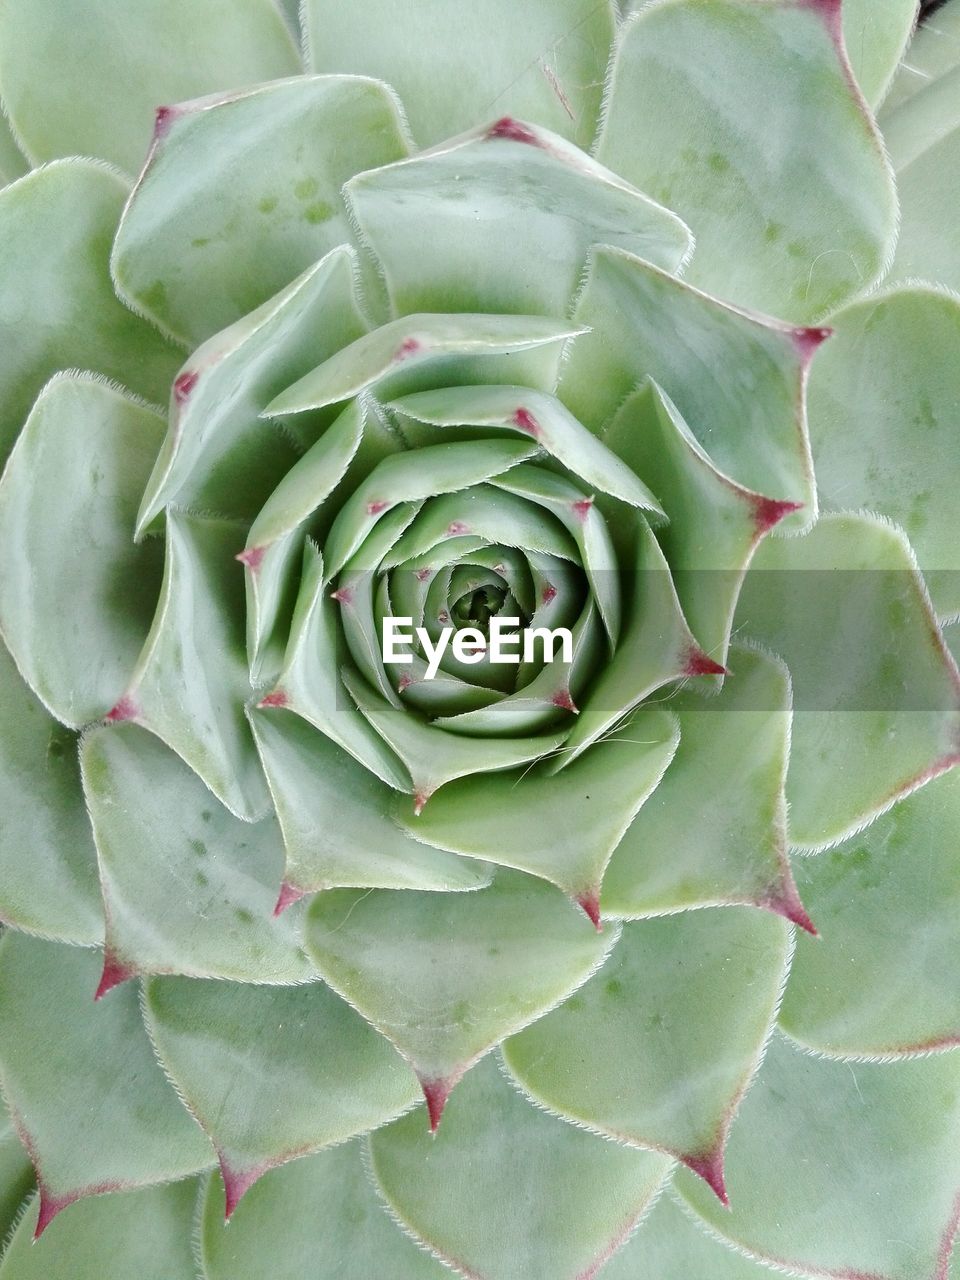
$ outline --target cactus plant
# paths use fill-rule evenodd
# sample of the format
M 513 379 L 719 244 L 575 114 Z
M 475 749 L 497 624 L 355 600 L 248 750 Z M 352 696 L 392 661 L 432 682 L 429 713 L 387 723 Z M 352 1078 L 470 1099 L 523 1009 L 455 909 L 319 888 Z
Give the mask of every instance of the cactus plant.
M 472 1280 L 757 1280 L 776 1272 L 835 1280 L 951 1280 L 960 1205 L 960 991 L 955 980 L 960 841 L 959 451 L 960 248 L 953 229 L 960 147 L 960 0 L 949 0 L 913 38 L 915 0 L 505 0 L 275 4 L 273 0 L 1 0 L 0 267 L 6 336 L 0 366 L 0 695 L 3 707 L 0 858 L 0 1280 L 430 1280 L 453 1271 Z M 398 617 L 422 631 L 404 663 L 384 660 L 384 624 Z M 566 654 L 518 643 L 557 627 L 570 633 Z M 516 662 L 492 660 L 500 625 L 518 639 Z M 467 628 L 479 634 L 472 656 L 437 639 Z

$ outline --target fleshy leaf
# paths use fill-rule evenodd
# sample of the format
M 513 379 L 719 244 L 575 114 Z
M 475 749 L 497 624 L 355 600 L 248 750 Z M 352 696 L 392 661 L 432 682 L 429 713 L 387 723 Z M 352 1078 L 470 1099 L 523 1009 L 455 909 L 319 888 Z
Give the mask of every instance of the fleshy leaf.
M 907 540 L 900 531 L 874 516 L 825 515 L 805 538 L 765 540 L 746 577 L 736 622 L 743 635 L 759 640 L 786 660 L 793 680 L 796 710 L 787 787 L 792 842 L 806 848 L 824 848 L 849 836 L 924 781 L 960 761 L 960 677 L 942 639 Z
M 220 1157 L 228 1215 L 255 1181 L 277 1165 L 379 1126 L 411 1107 L 421 1094 L 414 1076 L 388 1043 L 322 982 L 277 990 L 242 984 L 169 978 L 151 980 L 146 989 L 147 1028 L 162 1064 L 182 1098 L 209 1135 Z
M 790 1035 L 821 1052 L 854 1057 L 898 1054 L 960 1045 L 960 1000 L 951 976 L 960 941 L 957 832 L 960 828 L 960 771 L 955 770 L 915 792 L 842 846 L 816 857 L 799 860 L 796 869 L 799 888 L 821 931 L 821 942 L 800 939 L 780 1021 Z
M 0 458 L 5 458 L 37 394 L 54 373 L 70 367 L 92 369 L 116 379 L 153 402 L 165 401 L 182 355 L 116 299 L 108 269 L 110 245 L 129 187 L 126 181 L 96 162 L 74 159 L 48 165 L 0 191 L 0 274 L 4 280 L 0 321 L 18 340 L 6 344 L 0 378 Z
M 811 0 L 758 3 L 753 0 L 686 1 L 649 5 L 625 27 L 618 47 L 598 155 L 600 161 L 680 214 L 693 230 L 698 246 L 688 275 L 692 283 L 739 304 L 808 324 L 876 281 L 895 245 L 897 196 L 877 131 L 852 83 L 840 42 L 839 4 Z
M 603 969 L 560 1007 L 505 1043 L 504 1058 L 508 1068 L 539 1105 L 614 1139 L 667 1152 L 688 1164 L 724 1199 L 723 1150 L 739 1102 L 756 1072 L 776 1014 L 790 953 L 787 925 L 749 908 L 691 912 L 625 925 L 619 944 Z
M 430 1102 L 430 1122 L 435 1128 L 447 1094 L 473 1063 L 508 1034 L 536 1019 L 582 983 L 596 969 L 617 939 L 616 926 L 601 934 L 549 884 L 517 872 L 500 870 L 491 887 L 465 894 L 335 890 L 317 895 L 310 906 L 306 935 L 308 948 L 324 979 L 367 1018 L 412 1064 Z
M 154 109 L 159 105 L 298 72 L 299 62 L 294 43 L 275 5 L 268 0 L 143 0 L 133 7 L 121 0 L 13 0 L 4 4 L 0 18 L 0 83 L 7 109 L 33 163 L 76 154 L 100 156 L 135 174 L 140 169 L 150 138 Z
M 956 447 L 957 405 L 960 400 L 960 371 L 953 356 L 960 344 L 960 301 L 930 288 L 910 288 L 856 304 L 831 319 L 834 335 L 813 363 L 810 384 L 810 427 L 821 500 L 828 510 L 863 508 L 877 511 L 899 523 L 910 539 L 940 614 L 960 613 L 960 513 L 956 497 L 960 487 L 960 456 Z
M 284 863 L 280 832 L 273 817 L 256 824 L 241 822 L 215 800 L 200 780 L 154 736 L 130 723 L 97 729 L 85 737 L 82 750 L 84 786 L 98 848 L 107 923 L 107 961 L 125 976 L 141 973 L 173 973 L 228 978 L 257 983 L 291 983 L 310 979 L 314 970 L 302 951 L 295 917 L 276 920 L 271 916 Z
M 594 253 L 586 286 L 577 306 L 577 319 L 591 330 L 574 341 L 560 381 L 560 397 L 580 420 L 599 433 L 638 385 L 649 376 L 668 394 L 715 466 L 739 484 L 765 495 L 804 504 L 805 515 L 792 521 L 794 527 L 816 514 L 816 502 L 806 429 L 803 382 L 810 354 L 827 331 L 798 329 L 736 310 L 627 254 L 604 248 Z
M 508 0 L 485 0 L 469 8 L 452 9 L 446 0 L 424 0 L 400 10 L 391 0 L 368 0 L 362 11 L 333 0 L 305 0 L 304 22 L 309 64 L 317 71 L 351 71 L 385 79 L 399 91 L 419 145 L 428 146 L 504 112 L 530 117 L 588 147 L 592 140 L 600 108 L 601 91 L 615 29 L 614 6 L 606 0 L 536 0 L 519 9 Z
M 582 1280 L 593 1275 L 627 1238 L 662 1185 L 670 1163 L 664 1156 L 611 1143 L 537 1110 L 505 1080 L 493 1058 L 478 1067 L 452 1097 L 440 1132 L 431 1137 L 416 1112 L 378 1131 L 370 1140 L 373 1174 L 393 1213 L 430 1249 L 460 1273 L 476 1280 L 504 1280 L 505 1276 L 533 1280 Z
M 763 654 L 734 648 L 729 658 L 731 670 L 721 692 L 705 697 L 690 691 L 667 703 L 680 719 L 680 744 L 671 769 L 632 824 L 611 861 L 604 887 L 602 910 L 618 917 L 637 918 L 704 906 L 742 903 L 764 906 L 807 928 L 811 927 L 793 885 L 788 863 L 784 792 L 791 728 L 791 694 L 788 674 L 781 663 Z
M 269 797 L 243 707 L 250 694 L 243 627 L 243 580 L 234 556 L 244 537 L 244 528 L 235 522 L 194 517 L 169 510 L 166 519 L 166 559 L 163 588 L 151 631 L 124 695 L 108 717 L 112 721 L 132 719 L 152 730 L 194 770 L 227 808 L 246 821 L 254 821 L 269 810 Z
M 361 229 L 382 264 L 390 300 L 396 313 L 443 311 L 498 312 L 562 316 L 569 311 L 591 246 L 610 243 L 674 272 L 686 258 L 693 244 L 688 230 L 681 221 L 556 134 L 505 117 L 493 125 L 396 164 L 359 174 L 346 185 L 347 195 Z M 423 226 L 430 226 L 430 237 L 424 242 Z
M 725 1210 L 703 1184 L 685 1169 L 677 1175 L 677 1187 L 715 1233 L 776 1266 L 833 1280 L 930 1280 L 943 1276 L 954 1229 L 954 1208 L 960 1177 L 960 1055 L 946 1054 L 908 1062 L 873 1064 L 833 1062 L 805 1054 L 778 1038 L 771 1045 L 758 1079 L 745 1100 L 728 1145 L 726 1166 L 731 1208 Z
M 474 861 L 431 849 L 404 834 L 392 817 L 395 792 L 335 743 L 296 715 L 264 708 L 251 714 L 251 721 L 282 829 L 286 851 L 284 885 L 300 893 L 343 887 L 450 891 L 475 889 L 490 883 L 490 871 Z
M 868 102 L 875 107 L 884 98 L 909 40 L 917 15 L 917 0 L 843 0 L 841 11 L 844 42 L 857 81 Z
M 0 721 L 5 726 L 0 742 L 0 812 L 4 813 L 0 836 L 0 921 L 39 935 L 80 944 L 98 944 L 103 938 L 103 917 L 97 880 L 96 857 L 80 786 L 76 736 L 58 725 L 38 703 L 21 679 L 5 647 L 0 642 Z
M 330 1280 L 449 1280 L 449 1271 L 419 1248 L 389 1217 L 364 1172 L 360 1143 L 355 1142 L 299 1160 L 268 1173 L 245 1197 L 227 1228 L 224 1223 L 225 1198 L 219 1178 L 210 1178 L 202 1208 L 199 1249 L 205 1280 L 261 1280 L 268 1274 L 272 1280 L 303 1280 L 307 1274 Z
M 0 1232 L 7 1238 L 23 1204 L 34 1188 L 34 1171 L 23 1146 L 7 1121 L 3 1110 L 0 1106 Z
M 393 161 L 407 153 L 396 102 L 384 85 L 358 78 L 334 76 L 284 80 L 220 98 L 184 103 L 161 117 L 148 165 L 123 216 L 113 255 L 113 269 L 119 292 L 168 331 L 194 345 L 260 306 L 324 254 L 354 237 L 340 191 L 345 180 L 363 169 Z
M 41 1194 L 38 1233 L 62 1210 L 82 1196 L 169 1181 L 197 1172 L 213 1163 L 213 1149 L 181 1105 L 156 1061 L 141 1020 L 136 988 L 127 985 L 99 1004 L 92 999 L 102 966 L 100 954 L 10 933 L 0 943 L 0 1077 L 15 1126 L 35 1165 Z
M 0 584 L 0 626 L 22 673 L 41 700 L 61 721 L 75 729 L 106 714 L 118 701 L 146 637 L 158 595 L 162 571 L 162 544 L 153 539 L 137 548 L 131 537 L 137 504 L 162 437 L 163 423 L 158 414 L 89 374 L 56 376 L 41 393 L 13 450 L 0 483 L 0 544 L 4 549 L 5 568 Z
M 354 298 L 353 254 L 345 245 L 327 255 L 275 297 L 195 350 L 178 376 L 171 399 L 169 431 L 143 499 L 138 520 L 138 532 L 144 531 L 165 505 L 175 501 L 178 506 L 251 520 L 297 459 L 297 452 L 273 422 L 260 420 L 261 411 L 276 394 L 314 366 L 319 351 L 333 352 L 356 339 L 365 329 Z
M 636 813 L 659 783 L 678 745 L 677 721 L 657 707 L 638 712 L 620 733 L 604 740 L 561 774 L 553 775 L 540 771 L 522 771 L 511 776 L 475 775 L 449 784 L 432 799 L 419 817 L 401 816 L 402 824 L 411 836 L 430 845 L 522 870 L 547 880 L 595 912 L 603 875 L 610 857 Z
M 9 183 L 24 175 L 30 168 L 29 163 L 24 156 L 12 132 L 8 120 L 0 105 L 0 186 Z
M 0 1266 L 0 1280 L 60 1280 L 68 1275 L 71 1280 L 195 1280 L 196 1269 L 190 1244 L 198 1190 L 197 1181 L 190 1179 L 167 1185 L 91 1198 L 77 1205 L 50 1227 L 41 1242 L 33 1239 L 42 1203 L 37 1197 L 21 1221 Z
M 945 6 L 937 5 L 936 12 L 928 12 L 914 34 L 893 84 L 883 104 L 880 120 L 884 129 L 893 111 L 909 98 L 960 65 L 960 9 L 954 2 Z

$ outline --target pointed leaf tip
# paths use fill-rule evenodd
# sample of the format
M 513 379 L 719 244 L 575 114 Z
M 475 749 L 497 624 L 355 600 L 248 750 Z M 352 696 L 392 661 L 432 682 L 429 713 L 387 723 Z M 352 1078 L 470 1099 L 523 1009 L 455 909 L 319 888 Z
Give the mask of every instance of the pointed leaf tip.
M 437 1132 L 447 1101 L 456 1082 L 454 1078 L 439 1079 L 419 1077 L 421 1086 L 427 1106 L 431 1134 Z
M 285 708 L 288 704 L 288 698 L 286 693 L 282 690 L 277 689 L 268 694 L 257 704 L 259 708 Z
M 158 141 L 163 138 L 169 129 L 177 113 L 176 108 L 169 106 L 160 106 L 155 109 L 154 130 L 154 141 Z
M 716 662 L 703 651 L 698 648 L 691 648 L 686 655 L 685 664 L 681 674 L 685 677 L 691 677 L 711 675 L 730 675 L 729 670 L 724 666 Z
M 791 330 L 791 337 L 795 348 L 804 366 L 807 366 L 821 345 L 833 335 L 834 331 L 831 327 L 816 326 L 814 327 L 799 327 Z
M 262 546 L 256 546 L 245 549 L 236 555 L 235 559 L 253 572 L 258 570 L 262 562 L 266 548 Z
M 418 818 L 422 813 L 433 791 L 419 790 L 414 795 L 414 813 Z
M 140 713 L 137 705 L 130 696 L 124 695 L 107 714 L 104 718 L 107 723 L 114 724 L 136 719 Z
M 38 1241 L 51 1223 L 63 1210 L 67 1208 L 80 1197 L 76 1196 L 54 1197 L 40 1184 L 40 1197 L 38 1217 L 33 1237 L 34 1242 Z
M 776 500 L 757 495 L 752 501 L 754 526 L 757 536 L 762 536 L 771 530 L 785 517 L 804 508 L 804 504 L 799 502 Z
M 245 1170 L 236 1170 L 231 1167 L 225 1156 L 221 1153 L 219 1157 L 220 1170 L 225 1194 L 224 1222 L 229 1222 L 240 1201 L 246 1193 L 269 1169 L 269 1165 L 258 1166 Z
M 178 405 L 184 404 L 196 385 L 199 378 L 199 373 L 195 371 L 185 370 L 175 380 L 173 386 L 174 399 Z
M 701 1156 L 683 1157 L 683 1163 L 707 1184 L 725 1207 L 729 1209 L 730 1203 L 729 1196 L 725 1185 L 723 1145 L 722 1141 L 715 1149 Z
M 305 896 L 304 891 L 293 886 L 284 881 L 280 889 L 277 901 L 273 910 L 274 917 L 278 917 L 288 908 Z
M 783 917 L 815 938 L 821 936 L 802 903 L 792 875 L 788 875 L 782 885 L 776 887 L 756 905 Z
M 504 116 L 495 122 L 488 130 L 486 136 L 488 140 L 497 139 L 504 139 L 535 146 L 542 146 L 541 141 L 532 130 L 512 117 Z
M 101 977 L 94 996 L 94 1001 L 99 1001 L 115 987 L 137 976 L 137 970 L 122 963 L 114 956 L 107 953 L 104 958 L 104 963 Z
M 596 929 L 598 933 L 603 933 L 600 905 L 600 895 L 598 889 L 592 889 L 576 897 L 576 904 L 582 909 Z
M 579 715 L 579 709 L 574 701 L 570 692 L 568 689 L 562 689 L 555 694 L 551 700 L 553 705 L 560 709 Z

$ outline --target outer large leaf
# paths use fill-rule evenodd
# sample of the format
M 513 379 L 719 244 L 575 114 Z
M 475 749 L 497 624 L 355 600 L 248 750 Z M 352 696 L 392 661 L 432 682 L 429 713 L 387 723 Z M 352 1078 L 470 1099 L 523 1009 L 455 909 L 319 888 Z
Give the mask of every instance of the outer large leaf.
M 508 119 L 499 123 L 379 170 L 360 174 L 347 184 L 348 197 L 362 229 L 382 263 L 392 307 L 400 314 L 423 311 L 501 312 L 555 316 L 566 315 L 578 286 L 587 254 L 594 243 L 609 243 L 639 255 L 672 272 L 691 252 L 691 236 L 680 220 L 555 134 Z M 426 244 L 423 227 L 431 227 Z
M 77 763 L 76 735 L 63 729 L 46 713 L 21 680 L 5 647 L 0 643 L 0 720 L 4 727 L 0 743 L 0 812 L 4 813 L 0 835 L 0 921 L 34 933 L 81 944 L 99 943 L 103 935 L 103 917 L 96 875 L 96 855 L 84 806 Z
M 299 60 L 289 32 L 272 0 L 141 0 L 133 7 L 124 0 L 7 0 L 0 13 L 0 85 L 11 118 L 33 163 L 76 153 L 101 156 L 136 174 L 146 153 L 155 108 L 162 104 L 297 72 Z
M 952 296 L 925 288 L 911 288 L 856 304 L 830 319 L 835 334 L 814 361 L 810 383 L 810 427 L 822 503 L 829 509 L 865 508 L 878 511 L 899 523 L 910 539 L 940 615 L 960 612 L 960 452 L 955 445 L 960 418 L 960 370 L 954 357 L 960 342 L 960 303 Z
M 425 1253 L 390 1220 L 365 1173 L 358 1142 L 302 1159 L 270 1173 L 249 1192 L 227 1228 L 223 1222 L 225 1202 L 219 1179 L 210 1179 L 202 1209 L 199 1249 L 205 1280 L 261 1280 L 268 1275 L 274 1280 L 424 1280 L 449 1280 L 449 1271 Z
M 746 580 L 737 617 L 744 634 L 759 639 L 786 660 L 794 682 L 796 712 L 787 791 L 792 841 L 806 847 L 827 847 L 860 828 L 916 786 L 960 760 L 960 675 L 944 644 L 908 544 L 901 532 L 873 516 L 828 514 L 803 539 L 768 539 L 761 547 Z
M 152 980 L 147 987 L 146 1022 L 161 1061 L 183 1099 L 211 1137 L 220 1158 L 229 1216 L 249 1187 L 274 1166 L 379 1126 L 409 1108 L 421 1096 L 415 1078 L 389 1044 L 322 982 L 281 990 L 177 978 Z
M 447 0 L 419 0 L 416 6 L 397 7 L 391 0 L 367 0 L 362 9 L 332 0 L 305 0 L 305 29 L 310 63 L 315 70 L 360 72 L 387 80 L 400 92 L 419 144 L 426 146 L 507 112 L 538 121 L 588 147 L 593 137 L 614 29 L 614 6 L 605 0 L 527 0 L 521 7 L 506 0 L 482 0 L 468 7 L 450 5 Z
M 619 934 L 615 926 L 602 935 L 550 885 L 513 871 L 499 871 L 491 887 L 467 894 L 330 891 L 314 898 L 308 917 L 307 945 L 323 977 L 391 1041 L 415 1068 L 429 1103 L 431 1124 L 436 1127 L 447 1095 L 468 1068 L 502 1038 L 537 1018 L 582 983 L 604 958 Z
M 38 392 L 54 372 L 71 367 L 88 368 L 109 375 L 154 402 L 164 401 L 182 356 L 116 300 L 108 269 L 110 245 L 129 187 L 125 180 L 97 163 L 85 160 L 67 160 L 34 172 L 0 192 L 0 273 L 4 281 L 0 317 L 6 336 L 0 382 L 0 456 L 5 457 Z
M 46 706 L 66 724 L 76 729 L 106 714 L 119 699 L 148 631 L 160 586 L 163 545 L 154 539 L 137 548 L 131 537 L 136 508 L 162 436 L 163 423 L 157 414 L 93 377 L 68 375 L 52 379 L 37 401 L 11 455 L 0 483 L 0 540 L 7 563 L 0 581 L 0 626 L 25 678 Z
M 874 106 L 883 99 L 906 47 L 917 16 L 918 0 L 844 0 L 841 11 L 844 41 L 856 78 L 868 102 Z
M 576 317 L 591 330 L 574 341 L 560 380 L 560 396 L 580 420 L 599 433 L 644 378 L 653 378 L 674 402 L 701 446 L 722 472 L 760 494 L 805 504 L 804 521 L 816 513 L 816 500 L 806 430 L 803 388 L 804 369 L 823 331 L 799 330 L 735 310 L 629 255 L 604 248 L 594 253 L 587 282 L 577 306 Z
M 849 80 L 839 47 L 839 3 L 741 0 L 663 0 L 646 8 L 628 24 L 619 45 L 598 159 L 681 215 L 698 238 L 690 280 L 736 303 L 804 322 L 818 318 L 876 280 L 892 250 L 896 223 L 896 195 L 877 132 Z
M 0 1079 L 15 1123 L 36 1167 L 41 1194 L 38 1233 L 56 1214 L 82 1196 L 169 1181 L 210 1166 L 214 1155 L 203 1134 L 184 1110 L 156 1062 L 141 1021 L 136 988 L 128 985 L 97 1005 L 92 998 L 100 967 L 99 954 L 8 933 L 0 944 Z
M 539 1104 L 609 1137 L 665 1151 L 685 1161 L 723 1199 L 723 1149 L 738 1104 L 756 1070 L 772 1026 L 784 980 L 790 949 L 786 924 L 747 908 L 686 913 L 625 926 L 618 947 L 600 972 L 556 1010 L 505 1043 L 505 1064 Z
M 390 1206 L 425 1245 L 471 1280 L 579 1280 L 593 1275 L 627 1237 L 661 1185 L 670 1163 L 662 1156 L 612 1144 L 538 1111 L 513 1089 L 490 1058 L 471 1075 L 451 1101 L 444 1127 L 432 1138 L 414 1113 L 372 1135 L 372 1171 Z
M 943 1276 L 954 1229 L 955 1202 L 960 1179 L 960 1055 L 951 1053 L 910 1062 L 875 1065 L 830 1062 L 809 1056 L 779 1040 L 772 1043 L 759 1078 L 746 1099 L 726 1152 L 730 1210 L 722 1208 L 706 1187 L 685 1170 L 678 1175 L 677 1186 L 715 1232 L 776 1265 L 831 1280 L 938 1280 Z
M 341 194 L 342 183 L 358 171 L 398 159 L 408 153 L 394 98 L 382 84 L 351 77 L 299 77 L 220 98 L 183 104 L 164 117 L 146 169 L 125 212 L 113 253 L 113 270 L 120 292 L 172 333 L 195 344 L 258 307 L 327 252 L 353 237 Z
M 137 973 L 181 973 L 267 983 L 288 983 L 308 980 L 314 972 L 301 947 L 296 916 L 277 920 L 271 916 L 284 861 L 279 829 L 272 817 L 254 825 L 240 821 L 220 805 L 196 776 L 154 736 L 135 725 L 123 724 L 96 730 L 84 739 L 82 756 L 85 792 L 97 842 L 107 921 L 106 963 L 101 991 Z
M 195 1179 L 86 1200 L 54 1224 L 39 1242 L 33 1239 L 42 1203 L 38 1197 L 21 1221 L 0 1266 L 0 1280 L 133 1280 L 195 1280 L 196 1271 L 190 1242 L 198 1188 Z
M 800 862 L 796 869 L 800 889 L 820 928 L 822 941 L 800 940 L 780 1020 L 785 1029 L 803 1043 L 826 1053 L 858 1056 L 899 1054 L 960 1044 L 960 1000 L 951 974 L 960 943 L 960 875 L 957 833 L 960 829 L 960 771 L 954 770 L 910 796 L 839 848 Z

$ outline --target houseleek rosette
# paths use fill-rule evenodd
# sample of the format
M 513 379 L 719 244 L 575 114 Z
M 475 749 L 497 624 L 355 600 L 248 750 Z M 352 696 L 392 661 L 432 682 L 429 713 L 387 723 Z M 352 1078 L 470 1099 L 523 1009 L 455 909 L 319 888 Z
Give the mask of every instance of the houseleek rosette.
M 950 291 L 960 259 L 925 212 L 948 198 L 957 137 L 942 116 L 960 57 L 918 36 L 883 119 L 892 165 L 871 112 L 890 86 L 913 20 L 913 3 L 818 0 L 665 0 L 624 13 L 592 0 L 344 5 L 304 0 L 305 70 L 281 14 L 266 0 L 123 5 L 7 0 L 0 6 L 0 87 L 11 126 L 1 148 L 0 247 L 10 338 L 0 374 L 6 465 L 0 485 L 4 833 L 0 837 L 0 1077 L 10 1125 L 0 1132 L 0 1213 L 9 1235 L 0 1280 L 194 1280 L 198 1263 L 206 1280 L 470 1276 L 484 1279 L 759 1280 L 771 1266 L 810 1276 L 948 1280 L 960 1183 L 960 999 L 955 988 L 960 681 L 946 621 L 960 615 L 955 447 L 960 306 Z M 445 627 L 571 632 L 570 653 L 469 662 L 415 643 L 408 663 L 384 661 L 383 626 L 394 617 L 436 640 Z

